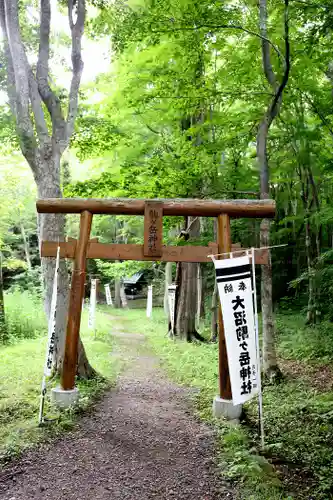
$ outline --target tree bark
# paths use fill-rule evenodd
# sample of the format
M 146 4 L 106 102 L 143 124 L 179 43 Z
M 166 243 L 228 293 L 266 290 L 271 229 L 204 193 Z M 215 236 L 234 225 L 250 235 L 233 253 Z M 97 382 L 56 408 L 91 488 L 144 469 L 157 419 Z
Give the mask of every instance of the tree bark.
M 114 307 L 118 309 L 122 308 L 121 307 L 121 296 L 120 292 L 121 284 L 120 279 L 115 279 L 115 294 Z
M 216 280 L 215 281 L 214 288 L 212 296 L 211 307 L 211 342 L 217 342 L 218 334 L 218 290 Z
M 271 63 L 271 46 L 268 40 L 267 33 L 267 21 L 268 17 L 267 8 L 267 0 L 259 0 L 259 16 L 260 34 L 262 37 L 262 56 L 263 70 L 267 81 L 274 93 L 272 100 L 269 104 L 259 126 L 257 137 L 257 156 L 260 172 L 260 197 L 263 199 L 269 198 L 269 169 L 267 149 L 267 145 L 269 130 L 275 118 L 279 112 L 281 105 L 283 91 L 288 81 L 290 68 L 289 51 L 289 30 L 288 7 L 288 0 L 285 0 L 284 34 L 285 40 L 285 64 L 284 73 L 281 83 L 278 82 Z M 264 372 L 271 380 L 280 376 L 280 372 L 277 362 L 275 347 L 274 334 L 272 284 L 272 272 L 270 251 L 269 253 L 269 264 L 262 266 L 261 281 L 261 302 L 263 333 L 263 362 Z M 270 221 L 267 219 L 262 219 L 260 235 L 261 246 L 269 246 L 270 234 Z
M 59 268 L 56 325 L 57 336 L 54 353 L 54 371 L 61 372 L 64 355 L 68 305 L 69 297 L 69 286 L 67 266 L 65 260 L 61 258 Z M 44 159 L 43 172 L 42 176 L 36 178 L 37 188 L 39 198 L 57 198 L 62 196 L 60 185 L 60 155 L 52 155 L 48 159 Z M 42 240 L 55 241 L 60 242 L 65 240 L 65 218 L 63 214 L 39 214 L 39 237 L 40 245 Z M 46 315 L 49 316 L 51 304 L 55 264 L 55 260 L 51 258 L 42 258 L 42 265 L 45 303 L 44 303 Z M 82 343 L 80 340 L 78 359 L 80 363 L 77 370 L 79 375 L 86 379 L 92 370 L 82 348 Z
M 0 341 L 1 343 L 5 343 L 8 339 L 8 332 L 5 319 L 4 295 L 3 288 L 3 283 L 2 262 L 2 254 L 0 251 Z
M 202 317 L 202 306 L 203 302 L 202 297 L 202 289 L 203 283 L 201 269 L 200 263 L 198 263 L 197 268 L 197 300 L 196 321 L 196 329 L 198 330 L 200 326 L 200 321 Z
M 197 285 L 198 263 L 179 263 L 179 279 L 176 309 L 176 322 L 175 333 L 180 339 L 190 341 L 194 338 L 200 340 L 204 340 L 196 330 L 197 291 Z M 200 233 L 200 225 L 199 218 L 189 217 L 188 220 L 188 227 L 186 231 L 186 237 L 189 238 L 198 237 Z
M 179 293 L 176 329 L 176 334 L 181 340 L 191 341 L 193 336 L 196 337 L 196 315 L 197 293 L 197 270 L 198 264 L 194 263 L 182 263 L 181 266 L 182 270 L 181 277 L 181 281 Z
M 6 64 L 7 90 L 11 110 L 16 122 L 16 127 L 22 153 L 26 159 L 32 171 L 36 182 L 39 198 L 61 197 L 60 180 L 60 157 L 68 146 L 73 130 L 78 108 L 78 95 L 83 66 L 81 55 L 81 44 L 86 14 L 85 0 L 68 0 L 68 18 L 71 35 L 72 75 L 68 103 L 67 118 L 65 118 L 59 99 L 49 84 L 49 72 L 51 17 L 51 7 L 50 0 L 40 0 L 39 48 L 36 69 L 30 65 L 21 35 L 19 8 L 18 0 L 0 0 L 0 23 L 2 31 Z M 56 321 L 57 339 L 54 357 L 55 364 L 54 368 L 58 371 L 61 367 L 63 358 L 68 299 L 68 278 L 65 262 L 61 261 L 59 272 L 58 304 Z M 42 214 L 39 218 L 39 240 L 47 239 L 57 241 L 64 241 L 65 229 L 65 220 L 63 215 Z M 48 316 L 50 309 L 55 264 L 53 260 L 43 258 L 42 264 L 45 293 L 45 309 Z M 82 349 L 78 371 L 85 376 L 89 370 L 85 368 L 88 364 Z M 46 112 L 52 127 L 52 133 L 50 133 L 45 114 Z M 73 9 L 76 13 L 76 20 L 73 19 Z
M 274 336 L 275 338 L 275 332 L 273 316 L 272 283 L 272 275 L 271 256 L 269 252 L 268 259 L 268 264 L 261 266 L 261 305 L 262 315 L 263 337 L 263 367 L 265 375 L 271 380 L 281 375 L 277 360 Z M 269 246 L 270 240 L 270 224 L 268 220 L 264 219 L 261 224 L 260 233 L 260 244 L 265 247 Z

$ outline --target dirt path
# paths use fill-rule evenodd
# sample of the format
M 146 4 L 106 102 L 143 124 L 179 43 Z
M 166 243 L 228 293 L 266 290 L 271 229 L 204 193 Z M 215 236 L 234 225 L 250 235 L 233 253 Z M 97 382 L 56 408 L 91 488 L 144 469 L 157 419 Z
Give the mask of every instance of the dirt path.
M 237 498 L 230 487 L 222 482 L 213 466 L 213 438 L 210 428 L 194 420 L 187 408 L 187 391 L 168 381 L 158 365 L 158 360 L 144 348 L 144 338 L 139 335 L 117 333 L 121 353 L 127 352 L 131 359 L 131 366 L 119 379 L 117 388 L 108 392 L 92 413 L 81 419 L 77 429 L 52 445 L 46 445 L 27 454 L 24 458 L 0 473 L 0 498 L 4 500 L 71 500 L 102 500 L 106 499 L 137 500 L 212 500 Z

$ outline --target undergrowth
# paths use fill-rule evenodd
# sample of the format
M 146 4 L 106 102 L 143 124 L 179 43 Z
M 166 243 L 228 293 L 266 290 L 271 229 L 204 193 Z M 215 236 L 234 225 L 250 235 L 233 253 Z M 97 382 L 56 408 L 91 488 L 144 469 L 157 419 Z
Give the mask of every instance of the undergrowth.
M 109 335 L 110 327 L 110 322 L 104 314 L 97 312 L 96 323 L 96 335 L 86 328 L 88 314 L 84 313 L 82 320 L 82 330 L 81 334 L 89 361 L 101 376 L 88 381 L 78 381 L 77 385 L 80 392 L 80 400 L 77 406 L 67 411 L 60 413 L 53 408 L 47 398 L 45 410 L 46 417 L 54 421 L 42 427 L 38 427 L 38 417 L 40 398 L 40 391 L 46 347 L 46 329 L 43 337 L 24 339 L 11 345 L 0 346 L 0 462 L 5 463 L 39 441 L 59 435 L 65 430 L 74 427 L 77 415 L 88 408 L 91 404 L 115 379 L 121 367 L 121 362 L 118 357 L 110 359 L 110 355 L 113 347 L 113 341 Z M 51 387 L 57 384 L 57 379 L 48 385 L 48 396 Z
M 14 290 L 5 294 L 4 302 L 5 306 L 5 313 L 7 332 L 6 339 L 6 343 L 13 343 L 25 339 L 32 339 L 45 334 L 46 323 L 46 319 L 41 300 L 39 296 L 29 291 L 24 291 Z
M 296 498 L 317 499 L 333 499 L 333 392 L 319 393 L 300 380 L 284 379 L 280 385 L 274 386 L 267 385 L 264 389 L 265 454 L 260 454 L 259 447 L 257 400 L 245 404 L 245 420 L 241 426 L 232 427 L 225 422 L 212 418 L 212 401 L 217 392 L 217 378 L 218 354 L 216 345 L 194 343 L 190 344 L 171 340 L 166 337 L 166 329 L 163 311 L 154 309 L 153 320 L 148 320 L 143 311 L 115 311 L 120 320 L 128 324 L 135 324 L 137 329 L 146 335 L 153 348 L 162 360 L 169 374 L 175 381 L 199 389 L 195 398 L 195 408 L 202 419 L 214 425 L 217 430 L 219 446 L 218 459 L 223 468 L 223 475 L 239 483 L 241 498 L 245 500 L 268 500 Z M 279 317 L 279 329 L 283 331 L 279 348 L 281 353 L 289 343 L 296 345 L 292 317 Z M 309 334 L 299 332 L 299 339 Z M 272 467 L 271 462 L 279 465 Z M 301 326 L 296 320 L 297 328 Z
M 305 325 L 304 316 L 297 314 L 290 315 L 282 314 L 277 317 L 276 321 L 278 334 L 278 348 L 279 352 L 284 359 L 294 359 L 322 364 L 333 361 L 333 323 L 326 320 L 316 325 Z

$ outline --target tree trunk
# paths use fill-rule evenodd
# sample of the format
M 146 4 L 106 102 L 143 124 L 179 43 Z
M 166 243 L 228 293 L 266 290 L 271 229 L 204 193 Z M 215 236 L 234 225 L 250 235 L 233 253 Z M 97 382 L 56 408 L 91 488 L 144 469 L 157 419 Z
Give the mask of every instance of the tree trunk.
M 284 67 L 284 75 L 279 83 L 273 68 L 271 60 L 271 46 L 268 40 L 267 25 L 268 21 L 267 0 L 259 0 L 259 30 L 262 37 L 261 41 L 262 51 L 262 63 L 264 75 L 274 94 L 263 117 L 259 126 L 257 137 L 257 158 L 260 171 L 260 197 L 264 199 L 269 197 L 270 188 L 269 183 L 269 170 L 267 148 L 268 135 L 270 127 L 280 110 L 283 92 L 288 82 L 290 67 L 289 22 L 289 17 L 288 8 L 289 0 L 285 0 L 284 17 L 285 64 Z M 263 335 L 263 358 L 264 372 L 271 380 L 280 377 L 281 373 L 278 367 L 275 349 L 274 340 L 273 306 L 272 295 L 272 272 L 270 251 L 268 254 L 269 264 L 262 266 L 261 283 L 261 300 Z M 269 246 L 270 234 L 270 223 L 268 219 L 264 219 L 261 224 L 260 238 L 261 246 Z
M 191 341 L 193 337 L 200 340 L 204 340 L 196 330 L 197 291 L 197 287 L 198 263 L 179 263 L 179 273 L 178 271 L 179 280 L 177 292 L 176 315 L 176 323 L 175 332 L 178 337 L 184 340 Z M 187 238 L 198 237 L 200 232 L 200 225 L 199 218 L 189 217 L 188 220 L 188 228 L 186 232 Z
M 119 279 L 115 279 L 115 294 L 114 307 L 118 309 L 122 308 L 121 307 L 121 294 L 120 292 L 121 284 Z
M 218 332 L 218 290 L 216 280 L 215 281 L 214 288 L 212 296 L 211 309 L 211 342 L 217 342 Z
M 263 368 L 266 376 L 271 380 L 278 378 L 281 374 L 278 366 L 274 339 L 275 331 L 273 317 L 272 283 L 272 275 L 271 256 L 269 251 L 268 256 L 268 265 L 261 265 L 261 304 L 262 316 L 263 338 Z M 270 238 L 270 223 L 268 219 L 263 219 L 260 230 L 260 240 L 261 246 L 269 246 Z
M 2 254 L 0 251 L 0 343 L 5 343 L 8 339 L 8 332 L 5 319 L 4 295 L 3 290 L 3 283 L 2 262 Z
M 30 252 L 29 247 L 29 243 L 27 239 L 24 226 L 22 221 L 20 219 L 20 225 L 21 233 L 24 249 L 27 265 L 29 271 L 30 271 L 32 267 L 31 262 Z
M 198 264 L 194 263 L 181 263 L 181 282 L 179 292 L 177 317 L 176 328 L 176 333 L 180 339 L 190 341 L 192 340 L 192 336 L 196 337 L 196 317 L 197 295 L 197 270 Z
M 123 308 L 128 308 L 128 306 L 127 299 L 123 282 L 122 278 L 120 281 L 120 292 L 121 304 Z
M 305 231 L 306 232 L 305 243 L 307 260 L 308 272 L 308 302 L 307 309 L 306 324 L 314 324 L 316 321 L 315 293 L 314 278 L 314 272 L 311 253 L 311 235 L 309 217 L 309 213 L 306 214 Z
M 199 329 L 200 325 L 200 321 L 202 316 L 202 302 L 203 304 L 202 295 L 202 287 L 203 285 L 202 276 L 200 263 L 198 263 L 197 268 L 197 300 L 196 321 L 196 329 Z
M 67 267 L 65 259 L 61 259 L 59 268 L 56 325 L 57 336 L 54 354 L 54 371 L 61 372 L 64 355 L 66 332 L 69 295 L 69 287 Z M 38 194 L 38 198 L 58 198 L 63 197 L 60 188 L 60 157 L 53 157 L 48 160 L 44 159 L 43 168 L 43 175 L 36 179 Z M 65 238 L 65 216 L 62 214 L 39 214 L 39 239 L 40 245 L 42 240 L 48 240 L 62 242 Z M 47 317 L 49 317 L 52 295 L 55 265 L 55 259 L 51 258 L 42 258 L 43 284 L 44 284 L 45 310 Z M 77 369 L 78 375 L 87 379 L 92 371 L 86 356 L 80 340 L 78 359 L 80 362 Z

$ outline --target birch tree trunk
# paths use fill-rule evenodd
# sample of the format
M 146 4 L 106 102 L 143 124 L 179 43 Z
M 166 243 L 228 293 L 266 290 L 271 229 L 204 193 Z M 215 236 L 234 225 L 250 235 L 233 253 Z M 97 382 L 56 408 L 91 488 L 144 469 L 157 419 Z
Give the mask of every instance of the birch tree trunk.
M 22 153 L 31 168 L 37 187 L 39 198 L 61 197 L 60 180 L 60 159 L 68 145 L 73 132 L 78 108 L 78 95 L 83 67 L 81 52 L 81 45 L 86 13 L 85 0 L 68 0 L 68 19 L 71 37 L 72 76 L 69 93 L 66 115 L 59 98 L 51 87 L 49 71 L 51 19 L 51 0 L 40 0 L 39 46 L 38 51 L 37 64 L 33 66 L 29 63 L 26 48 L 22 39 L 20 23 L 24 13 L 24 8 L 19 12 L 18 0 L 0 0 L 0 22 L 3 39 L 9 105 L 16 122 L 16 129 Z M 56 321 L 57 339 L 54 361 L 55 369 L 59 370 L 62 364 L 65 338 L 69 287 L 65 262 L 61 261 L 59 273 L 58 308 Z M 65 241 L 65 219 L 63 215 L 42 214 L 39 218 L 39 241 L 46 239 L 57 241 Z M 49 315 L 52 293 L 52 287 L 54 275 L 54 259 L 42 259 L 42 264 L 45 295 L 45 310 Z M 78 372 L 85 377 L 92 373 L 80 342 Z

